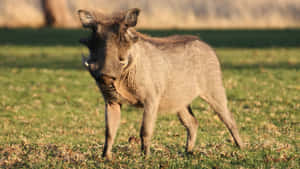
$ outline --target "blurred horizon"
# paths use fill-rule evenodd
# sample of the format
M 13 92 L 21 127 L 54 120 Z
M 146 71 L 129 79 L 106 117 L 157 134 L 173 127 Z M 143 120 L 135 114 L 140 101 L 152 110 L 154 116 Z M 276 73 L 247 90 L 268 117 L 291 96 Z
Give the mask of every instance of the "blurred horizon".
M 183 0 L 179 1 L 175 0 L 130 0 L 126 1 L 118 0 L 113 1 L 103 0 L 68 0 L 67 4 L 71 17 L 72 27 L 81 27 L 76 12 L 79 9 L 95 9 L 110 13 L 110 12 L 137 7 L 141 9 L 141 15 L 139 19 L 138 28 L 157 29 L 195 29 L 202 28 L 206 29 L 211 28 L 215 29 L 249 28 L 293 28 L 300 27 L 300 0 L 246 0 L 242 1 L 236 0 Z M 41 0 L 0 0 L 0 27 L 14 28 L 19 27 L 45 27 L 47 22 L 43 13 L 43 6 Z

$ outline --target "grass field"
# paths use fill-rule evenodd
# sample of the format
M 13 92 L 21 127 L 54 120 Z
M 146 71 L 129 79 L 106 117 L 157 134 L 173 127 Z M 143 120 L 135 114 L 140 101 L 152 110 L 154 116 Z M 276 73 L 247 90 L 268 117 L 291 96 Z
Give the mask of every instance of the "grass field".
M 144 159 L 140 152 L 139 129 L 141 124 L 142 110 L 127 106 L 123 107 L 121 124 L 113 150 L 114 154 L 112 163 L 101 158 L 104 140 L 104 106 L 102 97 L 89 73 L 81 67 L 81 53 L 87 53 L 86 49 L 77 43 L 80 37 L 84 37 L 88 33 L 82 30 L 24 29 L 0 29 L 0 164 L 0 168 L 178 168 L 299 168 L 300 154 L 300 30 L 198 30 L 182 31 L 178 30 L 162 31 L 143 31 L 149 34 L 160 36 L 176 33 L 194 34 L 215 47 L 222 64 L 224 81 L 229 101 L 229 106 L 239 125 L 241 135 L 246 144 L 246 150 L 240 150 L 235 147 L 227 130 L 206 103 L 198 99 L 193 102 L 192 106 L 200 123 L 194 155 L 185 155 L 184 150 L 186 134 L 176 115 L 161 115 L 158 119 L 152 145 L 152 156 L 148 159 Z

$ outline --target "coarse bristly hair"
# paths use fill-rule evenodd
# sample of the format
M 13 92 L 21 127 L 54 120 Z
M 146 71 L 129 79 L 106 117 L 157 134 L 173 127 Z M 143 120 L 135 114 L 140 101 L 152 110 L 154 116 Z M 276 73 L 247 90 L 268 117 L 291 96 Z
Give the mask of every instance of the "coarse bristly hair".
M 88 11 L 83 11 L 81 18 L 84 27 L 92 28 L 93 31 L 91 39 L 86 41 L 86 44 L 95 56 L 96 61 L 92 64 L 96 69 L 94 70 L 89 69 L 95 77 L 100 76 L 96 80 L 105 100 L 106 106 L 106 139 L 103 156 L 111 159 L 111 149 L 120 117 L 121 106 L 125 101 L 130 104 L 142 106 L 144 110 L 141 132 L 142 148 L 145 154 L 150 153 L 150 141 L 156 118 L 157 112 L 172 112 L 177 114 L 182 123 L 187 128 L 188 132 L 186 151 L 192 151 L 196 139 L 198 124 L 196 117 L 194 116 L 190 105 L 195 98 L 200 97 L 208 103 L 220 117 L 230 131 L 237 145 L 242 148 L 243 143 L 239 135 L 237 127 L 232 115 L 227 106 L 227 102 L 226 93 L 223 85 L 220 64 L 215 52 L 210 46 L 198 39 L 198 37 L 189 35 L 176 35 L 163 38 L 153 37 L 138 32 L 132 27 L 136 26 L 139 13 L 139 9 L 134 8 L 124 12 L 120 12 L 109 15 L 105 15 L 101 13 L 92 13 Z M 96 32 L 95 27 L 100 29 Z

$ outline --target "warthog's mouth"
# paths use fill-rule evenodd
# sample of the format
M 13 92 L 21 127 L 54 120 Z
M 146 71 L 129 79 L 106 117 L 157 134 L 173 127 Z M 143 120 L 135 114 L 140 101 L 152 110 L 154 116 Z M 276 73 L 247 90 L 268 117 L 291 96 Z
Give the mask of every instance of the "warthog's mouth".
M 100 74 L 97 69 L 96 64 L 97 63 L 91 62 L 90 57 L 85 57 L 82 53 L 82 64 L 91 74 L 94 79 L 98 81 L 99 78 L 100 80 Z
M 101 75 L 97 78 L 99 79 L 95 79 L 101 83 L 108 85 L 109 85 L 113 84 L 116 79 L 117 78 L 107 75 L 103 74 L 99 74 Z

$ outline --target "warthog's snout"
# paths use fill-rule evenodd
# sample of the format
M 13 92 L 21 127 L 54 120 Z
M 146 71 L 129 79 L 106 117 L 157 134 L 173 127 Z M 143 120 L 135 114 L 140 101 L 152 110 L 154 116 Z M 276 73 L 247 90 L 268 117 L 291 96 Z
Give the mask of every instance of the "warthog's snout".
M 82 55 L 82 64 L 83 64 L 85 68 L 87 68 L 98 82 L 109 85 L 113 83 L 116 79 L 116 77 L 115 76 L 110 74 L 111 73 L 100 72 L 98 67 L 97 64 L 89 61 L 89 57 L 84 57 L 86 56 Z

